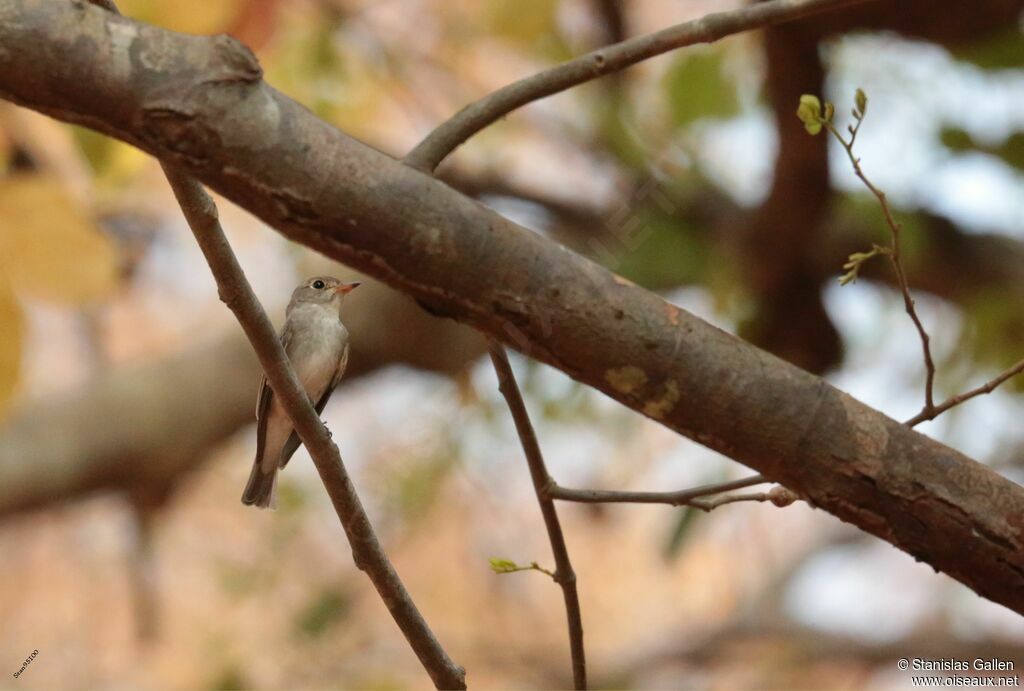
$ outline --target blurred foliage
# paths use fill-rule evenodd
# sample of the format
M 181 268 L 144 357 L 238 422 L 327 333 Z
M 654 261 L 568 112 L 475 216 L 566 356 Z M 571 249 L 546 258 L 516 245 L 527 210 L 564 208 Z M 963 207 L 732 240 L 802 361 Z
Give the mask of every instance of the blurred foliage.
M 217 575 L 220 586 L 228 594 L 241 597 L 247 596 L 268 585 L 267 578 L 268 571 L 246 563 L 237 563 L 233 561 L 224 560 L 217 564 Z
M 940 141 L 949 150 L 957 153 L 972 152 L 980 152 L 998 158 L 1006 164 L 1020 171 L 1024 171 L 1024 132 L 1016 132 L 1007 137 L 1002 143 L 994 146 L 979 143 L 965 130 L 954 127 L 944 127 L 940 134 Z
M 21 362 L 22 348 L 25 327 L 23 314 L 19 304 L 12 291 L 8 278 L 0 265 L 0 332 L 2 336 L 0 340 L 0 417 L 4 413 L 17 387 Z
M 82 305 L 108 295 L 118 283 L 119 263 L 115 247 L 90 218 L 86 210 L 76 203 L 56 179 L 42 175 L 25 173 L 0 178 L 0 331 L 4 336 L 0 341 L 0 415 L 5 410 L 17 385 L 25 328 L 23 315 L 16 294 L 68 305 Z
M 37 174 L 20 174 L 0 180 L 0 218 L 5 230 L 0 236 L 0 259 L 16 290 L 42 299 L 65 304 L 81 305 L 108 295 L 116 285 L 118 276 L 118 260 L 115 247 L 91 219 L 87 211 L 75 202 L 56 179 Z
M 351 597 L 346 593 L 336 588 L 328 588 L 317 593 L 298 613 L 295 620 L 295 627 L 299 633 L 312 638 L 317 638 L 323 635 L 332 627 L 346 618 L 351 609 Z
M 409 86 L 398 83 L 391 69 L 391 56 L 383 45 L 374 46 L 379 52 L 375 54 L 345 40 L 346 16 L 340 12 L 322 9 L 314 13 L 285 14 L 281 23 L 275 29 L 275 39 L 259 54 L 269 83 L 307 107 L 319 117 L 357 136 L 367 136 L 381 112 L 385 101 L 405 92 Z
M 297 513 L 308 506 L 309 498 L 309 494 L 308 490 L 305 486 L 286 477 L 281 477 L 278 481 L 277 493 L 276 497 L 278 510 L 285 514 Z
M 721 119 L 733 117 L 739 114 L 740 108 L 736 85 L 724 69 L 725 50 L 718 48 L 682 52 L 665 74 L 664 83 L 673 122 L 676 126 L 684 127 L 702 118 Z
M 986 365 L 995 373 L 1012 365 L 1022 357 L 1021 345 L 1024 341 L 1024 314 L 1020 305 L 1006 299 L 1000 291 L 988 291 L 974 296 L 965 311 L 967 325 L 961 340 L 961 348 L 970 354 L 975 363 Z M 1005 383 L 1002 387 L 1024 394 L 1024 377 L 1018 376 Z
M 682 218 L 664 212 L 655 204 L 637 209 L 632 221 L 635 225 L 630 248 L 622 257 L 616 269 L 617 273 L 647 288 L 654 290 L 666 290 L 682 284 L 703 283 L 711 267 L 709 260 L 711 252 L 700 230 L 692 227 Z
M 222 669 L 215 677 L 208 687 L 214 691 L 222 690 L 225 691 L 241 691 L 252 687 L 247 680 L 241 668 L 236 664 L 230 664 Z
M 683 507 L 671 527 L 663 549 L 663 555 L 666 560 L 671 562 L 679 556 L 688 539 L 693 533 L 693 529 L 698 522 L 698 518 L 702 512 L 690 507 Z
M 73 137 L 80 150 L 89 164 L 94 176 L 94 182 L 99 186 L 117 189 L 130 182 L 141 172 L 150 160 L 147 154 L 125 143 L 83 127 L 71 126 Z
M 418 458 L 404 458 L 401 463 L 396 463 L 389 467 L 387 482 L 382 489 L 384 493 L 383 501 L 387 503 L 390 516 L 400 516 L 406 521 L 415 519 L 425 514 L 433 507 L 448 476 L 460 457 L 457 445 L 454 439 L 449 439 L 431 454 Z
M 1012 27 L 999 34 L 987 40 L 968 43 L 963 45 L 952 47 L 951 52 L 954 57 L 987 70 L 1008 69 L 1024 67 L 1024 37 L 1019 27 Z
M 348 68 L 348 56 L 335 39 L 341 21 L 339 16 L 319 14 L 313 17 L 290 17 L 277 31 L 276 40 L 261 57 L 269 83 L 305 105 L 319 117 L 333 121 L 343 99 L 352 99 L 351 79 L 358 74 Z
M 207 0 L 176 0 L 172 3 L 161 0 L 119 0 L 118 5 L 122 13 L 135 19 L 183 33 L 200 34 L 213 34 L 227 31 L 237 18 L 247 3 L 243 0 L 218 0 L 214 2 Z
M 648 152 L 636 134 L 636 115 L 632 101 L 624 97 L 620 90 L 609 92 L 602 88 L 600 83 L 581 86 L 581 90 L 589 95 L 589 104 L 596 120 L 596 143 L 600 149 L 617 160 L 624 168 L 639 171 L 649 162 Z
M 560 35 L 557 18 L 558 0 L 490 0 L 486 5 L 486 29 L 489 33 L 502 38 L 539 56 L 558 61 L 566 60 L 571 57 L 570 51 Z

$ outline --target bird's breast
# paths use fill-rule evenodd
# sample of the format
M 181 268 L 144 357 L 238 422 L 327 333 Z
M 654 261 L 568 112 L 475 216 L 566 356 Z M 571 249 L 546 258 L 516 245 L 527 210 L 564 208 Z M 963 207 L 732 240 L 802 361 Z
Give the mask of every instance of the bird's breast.
M 334 377 L 348 341 L 348 332 L 335 313 L 313 305 L 306 314 L 293 315 L 294 330 L 290 356 L 297 375 L 308 393 L 319 391 Z

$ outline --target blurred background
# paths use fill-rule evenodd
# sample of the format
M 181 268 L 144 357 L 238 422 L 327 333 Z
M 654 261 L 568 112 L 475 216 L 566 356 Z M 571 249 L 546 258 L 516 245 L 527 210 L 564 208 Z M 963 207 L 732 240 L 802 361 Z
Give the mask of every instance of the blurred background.
M 260 513 L 238 503 L 255 445 L 254 407 L 260 372 L 214 284 L 154 160 L 117 142 L 0 102 L 0 673 L 13 674 L 34 649 L 39 655 L 12 685 L 24 688 L 419 688 L 427 679 L 368 582 L 352 565 L 349 549 L 307 454 L 301 448 L 283 476 L 278 511 Z M 841 148 L 805 133 L 794 113 L 800 93 L 825 94 L 845 124 L 858 85 L 871 100 L 857 145 L 866 173 L 889 194 L 905 227 L 906 268 L 939 365 L 940 398 L 979 384 L 1024 355 L 1024 47 L 1020 0 L 885 2 L 667 55 L 520 110 L 471 140 L 439 172 L 451 185 L 730 331 L 809 369 L 899 420 L 921 406 L 924 370 L 918 341 L 885 261 L 875 260 L 857 284 L 838 286 L 845 256 L 889 237 L 877 205 L 853 176 Z M 591 680 L 595 687 L 704 688 L 906 688 L 911 679 L 894 665 L 897 657 L 1003 658 L 1024 666 L 1022 618 L 821 511 L 742 502 L 707 514 L 664 507 L 559 505 L 580 588 Z M 455 323 L 433 319 L 401 295 L 372 281 L 350 297 L 345 318 L 354 343 L 349 375 L 324 414 L 396 567 L 440 639 L 476 687 L 565 687 L 571 684 L 561 592 L 536 572 L 496 575 L 488 557 L 553 565 L 521 451 L 479 337 Z M 270 83 L 352 135 L 398 157 L 460 106 L 506 83 L 607 43 L 740 5 L 727 0 L 122 0 L 122 12 L 184 33 L 231 33 L 256 50 Z M 750 472 L 549 369 L 513 356 L 552 473 L 565 486 L 667 490 L 740 477 Z M 1024 382 L 1018 380 L 919 429 L 1024 482 Z M 223 223 L 257 292 L 276 320 L 299 279 L 317 273 L 358 276 L 284 239 L 243 211 L 222 202 Z

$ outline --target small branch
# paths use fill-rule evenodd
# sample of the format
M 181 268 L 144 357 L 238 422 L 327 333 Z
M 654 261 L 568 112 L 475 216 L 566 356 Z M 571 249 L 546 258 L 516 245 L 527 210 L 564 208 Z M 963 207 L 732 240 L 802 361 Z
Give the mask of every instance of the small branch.
M 862 91 L 858 89 L 858 104 L 853 113 L 857 124 L 848 128 L 850 139 L 846 140 L 831 122 L 831 116 L 825 118 L 822 124 L 842 146 L 852 165 L 855 174 L 876 198 L 880 205 L 891 235 L 891 245 L 887 248 L 876 248 L 879 252 L 887 255 L 897 276 L 897 281 L 903 297 L 905 310 L 914 324 L 919 336 L 926 370 L 925 393 L 925 402 L 921 414 L 928 415 L 934 412 L 934 384 L 936 369 L 930 347 L 930 338 L 916 311 L 915 302 L 911 294 L 902 261 L 900 242 L 901 224 L 896 221 L 888 202 L 886 194 L 875 186 L 867 177 L 860 166 L 860 160 L 853 154 L 853 146 L 860 128 L 864 120 L 867 101 Z
M 489 343 L 491 360 L 498 378 L 500 391 L 505 398 L 514 421 L 526 458 L 537 498 L 548 534 L 556 566 L 553 578 L 562 588 L 566 609 L 575 689 L 585 689 L 587 685 L 582 621 L 575 576 L 554 502 L 546 493 L 546 488 L 553 483 L 542 455 L 537 438 L 529 417 L 505 350 L 500 344 L 492 339 Z
M 221 228 L 215 204 L 199 183 L 166 164 L 162 164 L 168 180 L 215 278 L 221 298 L 234 313 L 250 341 L 263 367 L 270 385 L 312 458 L 350 542 L 356 565 L 368 575 L 401 630 L 438 688 L 465 688 L 464 671 L 449 658 L 413 602 L 379 542 L 344 466 L 339 451 L 299 383 L 282 346 L 266 314 L 252 290 Z
M 928 409 L 927 408 L 905 422 L 908 426 L 913 427 L 922 422 L 933 419 L 950 409 L 966 401 L 981 395 L 990 393 L 1003 383 L 1024 371 L 1024 358 L 1015 364 L 984 384 L 973 389 L 951 397 L 939 404 Z
M 723 496 L 708 500 L 702 501 L 701 497 L 706 497 L 769 482 L 764 476 L 760 474 L 738 480 L 701 486 L 685 490 L 670 492 L 620 491 L 606 490 L 574 489 L 560 486 L 552 481 L 546 487 L 546 494 L 553 499 L 585 503 L 628 503 L 667 504 L 673 506 L 688 506 L 708 511 L 722 505 L 742 501 L 770 501 L 778 506 L 786 506 L 798 498 L 794 493 L 782 487 L 776 487 L 766 492 Z
M 779 507 L 784 507 L 790 505 L 798 499 L 797 495 L 784 487 L 779 486 L 773 488 L 767 492 L 761 492 L 731 495 L 725 495 L 705 500 L 692 500 L 689 505 L 700 510 L 707 512 L 724 505 L 742 502 L 770 502 Z
M 700 19 L 676 25 L 654 33 L 624 41 L 592 52 L 506 86 L 468 105 L 434 130 L 405 157 L 404 162 L 420 170 L 432 171 L 456 148 L 475 134 L 519 107 L 675 49 L 699 43 L 711 43 L 729 35 L 789 21 L 863 2 L 868 0 L 773 0 L 730 11 L 709 14 Z
M 558 580 L 556 573 L 546 568 L 542 567 L 535 561 L 527 565 L 520 565 L 509 560 L 497 558 L 490 558 L 490 564 L 492 569 L 495 573 L 504 574 L 533 570 L 544 574 L 552 578 L 557 584 Z
M 823 127 L 842 145 L 852 165 L 855 174 L 878 200 L 891 233 L 891 244 L 888 248 L 875 245 L 870 251 L 851 254 L 844 268 L 848 270 L 840 279 L 840 285 L 855 281 L 864 262 L 880 254 L 887 255 L 894 269 L 903 298 L 906 311 L 911 318 L 919 334 L 926 368 L 925 403 L 921 411 L 903 424 L 913 427 L 926 420 L 932 420 L 951 408 L 979 395 L 989 393 L 1004 382 L 1024 371 L 1024 360 L 1020 361 L 981 386 L 950 398 L 936 406 L 934 402 L 934 383 L 936 370 L 930 349 L 930 339 L 917 314 L 901 258 L 900 238 L 901 224 L 895 220 L 885 194 L 866 177 L 860 165 L 860 160 L 853 154 L 853 147 L 866 114 L 867 97 L 861 89 L 857 89 L 855 97 L 856 104 L 852 112 L 856 124 L 847 127 L 850 137 L 847 141 L 833 124 L 834 106 L 826 101 L 823 112 L 819 99 L 812 95 L 803 95 L 797 111 L 797 116 L 810 134 L 816 135 Z

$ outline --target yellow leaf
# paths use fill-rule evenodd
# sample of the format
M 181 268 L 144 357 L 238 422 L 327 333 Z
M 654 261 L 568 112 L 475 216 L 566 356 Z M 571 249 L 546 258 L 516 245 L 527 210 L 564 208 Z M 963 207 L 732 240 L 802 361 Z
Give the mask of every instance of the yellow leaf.
M 4 274 L 0 272 L 0 344 L 0 419 L 6 411 L 17 387 L 21 362 L 24 321 L 20 306 Z
M 42 299 L 65 303 L 78 304 L 103 297 L 115 287 L 118 274 L 118 258 L 113 244 L 90 219 L 86 211 L 78 206 L 56 180 L 40 175 L 17 175 L 0 180 L 0 263 L 16 290 L 26 292 Z

